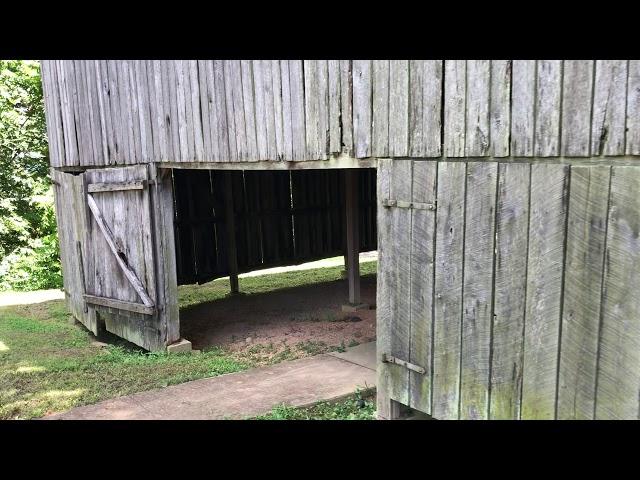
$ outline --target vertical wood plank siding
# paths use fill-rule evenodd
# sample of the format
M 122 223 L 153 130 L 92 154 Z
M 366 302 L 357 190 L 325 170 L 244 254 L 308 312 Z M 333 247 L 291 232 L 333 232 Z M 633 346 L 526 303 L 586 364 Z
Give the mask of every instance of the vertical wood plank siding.
M 397 60 L 167 61 L 43 61 L 42 74 L 52 167 L 117 165 L 156 162 L 302 161 L 326 159 L 342 154 L 359 158 L 518 157 L 587 157 L 640 155 L 640 67 L 637 61 L 488 60 L 416 61 Z
M 499 164 L 495 162 L 442 162 L 387 160 L 378 173 L 379 190 L 380 250 L 379 276 L 379 357 L 391 355 L 423 368 L 423 374 L 396 364 L 379 363 L 379 379 L 388 397 L 441 419 L 636 419 L 640 413 L 640 298 L 635 287 L 639 281 L 640 245 L 639 166 L 578 166 L 543 164 Z M 435 212 L 418 206 L 437 201 Z M 407 207 L 410 198 L 418 204 Z

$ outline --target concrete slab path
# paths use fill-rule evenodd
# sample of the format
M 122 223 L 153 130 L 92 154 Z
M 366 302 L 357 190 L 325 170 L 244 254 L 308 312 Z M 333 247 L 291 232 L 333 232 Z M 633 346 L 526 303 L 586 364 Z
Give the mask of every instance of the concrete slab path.
M 134 420 L 160 420 L 242 419 L 267 413 L 275 406 L 284 404 L 291 406 L 305 406 L 321 401 L 334 400 L 354 393 L 357 389 L 364 390 L 375 386 L 376 379 L 375 362 L 375 342 L 350 348 L 345 353 L 325 354 L 221 376 L 198 380 L 105 401 L 96 404 L 76 408 L 64 413 L 49 416 L 44 419 L 103 420 L 129 419 Z

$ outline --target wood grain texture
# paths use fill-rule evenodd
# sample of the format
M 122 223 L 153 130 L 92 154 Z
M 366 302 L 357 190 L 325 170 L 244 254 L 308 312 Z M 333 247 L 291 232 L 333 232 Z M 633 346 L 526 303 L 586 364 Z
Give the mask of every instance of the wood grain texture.
M 373 154 L 371 152 L 372 118 L 372 109 L 371 98 L 372 92 L 371 61 L 365 60 L 355 60 L 352 62 L 353 108 L 353 127 L 354 155 L 359 158 L 369 157 Z
M 383 355 L 390 353 L 392 332 L 391 327 L 392 317 L 393 295 L 388 294 L 393 288 L 391 269 L 393 254 L 393 244 L 391 214 L 390 209 L 381 207 L 385 199 L 390 199 L 390 190 L 392 159 L 383 159 L 378 163 L 377 179 L 378 266 L 378 270 L 376 290 L 376 343 L 377 397 L 377 410 L 382 413 L 388 410 L 390 400 L 389 395 L 390 391 L 391 373 L 387 363 L 382 362 Z
M 562 80 L 562 60 L 537 60 L 535 120 L 534 151 L 535 155 L 541 157 L 556 156 L 560 155 L 560 115 Z
M 353 139 L 353 86 L 352 61 L 348 60 L 340 60 L 340 77 L 341 99 L 340 107 L 341 133 L 341 147 L 343 152 L 348 155 L 352 155 L 354 146 Z
M 373 71 L 372 75 L 373 81 L 372 91 L 373 104 L 372 109 L 373 113 L 372 124 L 372 155 L 378 157 L 385 157 L 389 155 L 389 70 L 390 68 L 388 60 L 373 60 L 372 65 Z
M 404 157 L 408 156 L 409 133 L 409 62 L 406 60 L 391 60 L 389 68 L 390 69 L 389 88 L 389 154 L 393 157 Z
M 628 60 L 628 67 L 627 94 L 626 121 L 626 149 L 625 151 L 627 155 L 640 155 L 640 60 Z
M 306 158 L 314 159 L 318 158 L 320 151 L 320 146 L 319 142 L 321 125 L 319 107 L 320 98 L 319 89 L 319 61 L 313 60 L 304 60 L 304 89 L 306 140 Z
M 409 354 L 408 361 L 425 369 L 427 373 L 421 374 L 413 371 L 409 371 L 409 406 L 430 415 L 431 409 L 431 363 L 433 343 L 433 323 L 434 267 L 436 214 L 433 210 L 411 209 L 411 236 L 410 299 L 411 317 Z M 413 161 L 412 201 L 422 203 L 434 203 L 437 193 L 437 163 L 432 161 Z
M 462 157 L 465 155 L 466 115 L 466 61 L 460 60 L 446 60 L 445 65 L 444 98 L 444 123 L 443 127 L 444 143 L 444 155 L 450 157 Z
M 436 217 L 437 226 L 436 230 L 434 332 L 432 403 L 432 415 L 439 419 L 457 419 L 459 414 L 461 339 L 464 233 L 465 189 L 466 164 L 461 162 L 443 162 L 438 165 L 438 191 Z
M 534 131 L 534 116 L 536 81 L 536 60 L 514 60 L 512 67 L 512 93 L 511 116 L 511 156 L 533 156 Z
M 640 281 L 640 271 L 637 267 L 640 261 L 640 198 L 637 194 L 640 184 L 640 170 L 636 167 L 613 167 L 611 174 L 611 188 L 605 259 L 604 282 L 602 305 L 602 321 L 598 369 L 595 419 L 639 419 L 638 401 L 640 392 L 640 299 L 637 287 Z
M 485 156 L 489 150 L 490 140 L 490 102 L 491 80 L 491 62 L 487 60 L 469 60 L 467 63 L 467 89 L 466 112 L 465 156 L 469 157 L 478 157 Z
M 511 80 L 512 60 L 491 60 L 491 95 L 490 118 L 490 141 L 489 155 L 496 157 L 502 157 L 509 156 L 510 148 L 510 118 Z
M 280 62 L 281 82 L 282 117 L 282 158 L 290 160 L 293 159 L 293 138 L 292 121 L 291 98 L 289 74 L 289 63 L 286 59 Z
M 531 203 L 529 227 L 529 240 L 527 274 L 527 290 L 524 341 L 524 362 L 521 419 L 555 419 L 555 408 L 562 307 L 561 303 L 562 297 L 566 223 L 570 171 L 568 166 L 548 164 L 533 164 L 531 174 Z
M 270 101 L 273 107 L 273 136 L 274 146 L 273 159 L 281 161 L 284 157 L 283 112 L 282 85 L 281 68 L 280 61 L 275 60 L 268 61 L 271 75 L 271 94 L 272 98 Z
M 303 70 L 302 61 L 289 60 L 289 82 L 291 109 L 292 150 L 292 156 L 291 160 L 303 160 L 305 157 L 305 132 L 304 87 Z
M 523 344 L 526 292 L 530 181 L 530 164 L 499 164 L 498 192 L 496 210 L 496 245 L 491 374 L 489 419 L 518 419 L 520 415 L 522 376 L 523 372 Z
M 327 64 L 328 72 L 329 127 L 329 153 L 336 154 L 341 152 L 341 107 L 341 81 L 340 60 L 329 60 Z
M 460 412 L 460 419 L 487 419 L 489 403 L 491 333 L 492 318 L 493 280 L 496 203 L 498 164 L 494 162 L 487 163 L 469 162 L 467 166 L 464 263 L 462 331 L 461 349 Z
M 593 60 L 588 60 L 564 60 L 562 114 L 562 130 L 561 147 L 563 156 L 590 156 L 590 142 L 593 77 Z
M 595 71 L 593 109 L 591 125 L 591 155 L 595 156 L 610 155 L 623 155 L 625 151 L 625 135 L 627 92 L 627 60 L 597 60 L 595 64 Z
M 409 94 L 409 155 L 413 157 L 436 157 L 441 155 L 441 118 L 442 96 L 442 76 L 443 62 L 433 60 L 423 61 L 411 60 L 409 68 L 410 77 Z
M 265 160 L 269 160 L 267 129 L 268 119 L 267 121 L 265 86 L 268 80 L 270 84 L 270 78 L 265 78 L 265 72 L 263 69 L 263 64 L 261 60 L 254 60 L 252 63 L 254 85 L 253 101 L 255 105 L 255 115 L 257 146 L 257 155 L 256 159 Z
M 392 245 L 386 244 L 391 253 L 387 257 L 386 267 L 388 271 L 381 273 L 388 276 L 389 283 L 399 292 L 393 296 L 391 307 L 390 330 L 391 334 L 389 355 L 402 359 L 409 359 L 410 351 L 411 323 L 411 231 L 412 227 L 411 218 L 412 213 L 410 209 L 400 208 L 390 208 L 391 235 Z M 391 175 L 389 186 L 389 198 L 408 201 L 412 198 L 412 162 L 408 160 L 394 160 L 392 164 Z M 385 364 L 390 371 L 388 388 L 390 398 L 405 404 L 409 404 L 409 370 L 402 366 L 394 364 Z
M 244 161 L 259 158 L 256 124 L 256 120 L 254 94 L 253 67 L 253 62 L 244 60 L 240 62 L 241 70 L 242 93 L 244 114 L 246 142 L 247 148 L 246 154 L 242 157 Z
M 592 419 L 594 414 L 598 341 L 600 321 L 601 295 L 609 192 L 610 166 L 595 166 L 587 167 L 573 166 L 571 172 L 571 186 L 568 217 L 567 246 L 562 327 L 562 337 L 558 392 L 558 419 Z

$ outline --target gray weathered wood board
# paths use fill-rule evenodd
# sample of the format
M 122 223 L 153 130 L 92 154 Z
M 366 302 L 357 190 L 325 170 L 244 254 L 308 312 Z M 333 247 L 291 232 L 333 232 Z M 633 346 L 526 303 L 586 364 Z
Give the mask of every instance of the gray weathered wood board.
M 598 365 L 595 419 L 639 419 L 640 371 L 640 296 L 638 288 L 640 281 L 640 198 L 638 194 L 640 187 L 640 169 L 636 167 L 613 167 L 611 174 L 611 189 L 607 230 L 602 308 L 602 323 Z
M 427 370 L 425 374 L 409 371 L 409 407 L 431 414 L 431 354 L 433 347 L 433 310 L 435 235 L 436 219 L 434 210 L 420 209 L 411 209 L 410 267 L 410 340 L 408 361 Z M 427 204 L 434 204 L 437 193 L 437 162 L 429 161 L 413 161 L 412 201 Z
M 496 211 L 496 246 L 492 347 L 490 398 L 489 419 L 519 419 L 523 364 L 523 342 L 526 288 L 530 182 L 530 164 L 501 164 L 499 168 L 498 193 Z
M 559 372 L 558 397 L 558 419 L 592 419 L 594 414 L 598 341 L 601 309 L 601 296 L 609 190 L 610 166 L 596 167 L 573 167 L 571 173 L 571 183 L 567 237 L 567 245 L 562 326 L 562 339 Z
M 534 140 L 534 154 L 541 157 L 558 156 L 560 143 L 560 115 L 562 76 L 562 61 L 556 60 L 537 61 L 536 76 L 536 94 Z
M 489 150 L 490 140 L 490 103 L 491 81 L 491 62 L 487 60 L 469 60 L 467 63 L 467 78 L 466 123 L 465 146 L 465 156 L 470 157 L 481 157 L 486 155 Z
M 432 398 L 432 416 L 444 419 L 458 419 L 459 412 L 462 306 L 464 231 L 464 220 L 466 185 L 466 163 L 447 163 L 439 164 L 438 173 L 437 188 L 435 276 L 433 373 Z
M 372 62 L 369 60 L 354 60 L 352 64 L 353 90 L 353 127 L 354 153 L 356 157 L 367 157 L 371 156 L 372 109 L 371 99 L 372 95 L 372 83 L 371 70 Z
M 408 359 L 410 350 L 411 326 L 411 243 L 412 215 L 411 209 L 391 208 L 388 220 L 391 224 L 391 236 L 394 240 L 382 275 L 387 275 L 390 283 L 401 293 L 395 296 L 391 305 L 390 329 L 391 333 L 390 350 L 385 353 L 401 359 Z M 412 162 L 408 160 L 393 161 L 393 168 L 390 175 L 389 188 L 389 199 L 412 201 Z M 405 404 L 409 403 L 408 391 L 409 377 L 409 371 L 404 367 L 394 364 L 385 364 L 390 371 L 389 389 L 391 398 Z
M 487 419 L 489 403 L 490 363 L 492 316 L 495 230 L 498 164 L 494 162 L 471 162 L 467 164 L 465 227 L 465 243 L 463 255 L 463 284 L 460 392 L 460 419 Z
M 524 362 L 521 419 L 553 419 L 555 415 L 555 407 L 558 359 L 560 343 L 563 275 L 570 167 L 562 165 L 533 164 L 531 174 L 529 240 L 527 270 L 527 292 L 524 337 Z
M 444 153 L 445 157 L 465 157 L 466 115 L 466 61 L 460 60 L 446 60 L 444 69 L 445 73 L 444 92 L 444 123 L 443 127 Z
M 618 155 L 625 150 L 626 107 L 627 87 L 627 60 L 597 60 L 595 66 L 593 109 L 591 123 L 592 130 L 591 137 L 591 156 Z
M 95 321 L 95 316 L 89 315 L 83 297 L 86 292 L 86 279 L 84 266 L 88 251 L 85 241 L 87 220 L 82 203 L 84 195 L 82 177 L 59 172 L 52 168 L 51 174 L 54 185 L 55 208 L 59 227 L 58 239 L 60 246 L 60 255 L 63 278 L 63 285 L 68 309 L 73 316 L 95 334 L 97 333 Z
M 563 74 L 562 111 L 561 127 L 562 135 L 561 140 L 562 152 L 563 156 L 590 156 L 591 132 L 592 94 L 593 86 L 593 69 L 594 62 L 590 60 L 564 60 Z

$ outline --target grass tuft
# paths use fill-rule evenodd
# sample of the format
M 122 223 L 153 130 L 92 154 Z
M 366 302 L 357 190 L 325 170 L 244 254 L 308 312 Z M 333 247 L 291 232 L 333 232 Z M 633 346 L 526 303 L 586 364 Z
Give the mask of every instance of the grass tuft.
M 267 414 L 253 418 L 256 420 L 375 420 L 375 402 L 370 398 L 363 398 L 357 391 L 356 394 L 344 400 L 337 402 L 321 402 L 310 407 L 299 408 L 281 405 L 275 407 Z

